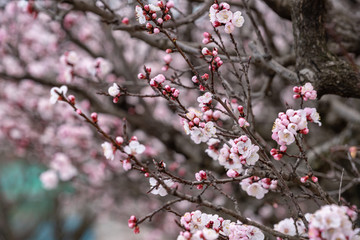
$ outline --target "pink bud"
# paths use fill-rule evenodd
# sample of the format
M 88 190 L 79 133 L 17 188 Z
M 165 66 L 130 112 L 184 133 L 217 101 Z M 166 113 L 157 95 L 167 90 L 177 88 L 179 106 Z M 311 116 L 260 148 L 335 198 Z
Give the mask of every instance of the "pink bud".
M 113 103 L 115 103 L 115 104 L 120 100 L 118 99 L 120 98 L 117 97 L 113 98 Z
M 197 125 L 200 123 L 200 119 L 196 117 L 196 118 L 193 119 L 194 124 Z
M 243 106 L 239 105 L 237 108 L 240 114 L 242 114 L 244 109 Z
M 219 5 L 217 4 L 213 4 L 211 7 L 215 9 L 218 9 L 219 7 Z
M 152 14 L 152 19 L 156 19 L 157 18 L 157 14 L 155 13 Z
M 272 148 L 270 152 L 271 155 L 273 155 L 277 154 L 278 151 L 276 150 L 278 149 Z
M 287 148 L 285 145 L 281 145 L 283 146 L 280 146 L 280 151 L 282 152 L 286 152 Z
M 168 54 L 172 53 L 172 49 L 166 49 L 166 53 Z
M 144 8 L 146 11 L 149 11 L 150 9 L 149 5 L 145 5 Z
M 300 98 L 300 95 L 295 94 L 294 96 L 293 94 L 293 99 L 297 99 Z
M 238 123 L 240 127 L 244 127 L 246 123 L 246 119 L 241 117 L 240 119 L 239 117 Z
M 167 9 L 168 7 L 169 9 L 174 7 L 174 2 L 172 1 L 168 1 L 166 5 Z
M 164 18 L 165 20 L 166 21 L 167 21 L 171 19 L 171 17 L 168 13 L 167 16 L 166 14 Z
M 276 154 L 272 157 L 274 157 L 274 159 L 279 161 L 279 159 L 280 161 L 283 156 L 282 154 Z
M 76 113 L 80 115 L 81 113 L 82 115 L 82 112 L 79 108 L 78 110 L 77 108 Z
M 204 32 L 203 34 L 204 38 L 210 38 L 211 36 L 211 34 L 207 32 Z
M 146 67 L 146 72 L 150 74 L 151 72 L 151 68 L 150 67 Z
M 154 28 L 154 34 L 156 34 L 160 33 L 160 29 L 158 28 Z
M 197 185 L 197 189 L 199 190 L 203 189 L 203 185 L 202 184 L 198 184 L 200 185 Z
M 312 176 L 311 179 L 314 183 L 318 182 L 318 178 L 316 176 Z
M 232 169 L 231 169 L 229 170 L 228 170 L 226 174 L 227 174 L 227 176 L 231 178 L 235 178 L 235 177 L 239 176 L 239 173 Z
M 135 234 L 139 234 L 140 232 L 139 226 L 136 226 L 134 230 L 134 232 Z
M 119 137 L 116 137 L 116 142 L 119 146 L 120 145 L 124 142 L 124 140 L 121 136 L 117 136 Z
M 129 25 L 129 19 L 126 17 L 122 19 L 122 23 L 127 25 L 128 23 Z
M 162 18 L 158 18 L 157 21 L 160 25 L 161 24 L 163 23 L 163 19 Z
M 209 74 L 206 73 L 200 77 L 205 80 L 205 81 L 209 79 Z
M 299 93 L 300 92 L 300 88 L 296 86 L 294 87 L 293 88 L 293 92 L 295 93 Z
M 305 134 L 305 135 L 309 133 L 309 129 L 307 128 L 303 129 L 300 131 L 300 133 Z
M 194 76 L 193 75 L 192 80 L 194 83 L 198 83 L 199 82 L 196 76 Z
M 202 41 L 203 44 L 207 44 L 211 41 L 207 38 L 204 38 Z
M 166 64 L 170 64 L 172 60 L 172 58 L 170 54 L 168 54 L 164 56 L 163 60 L 164 60 Z
M 144 175 L 147 179 L 150 175 L 149 173 L 145 173 Z
M 75 103 L 75 96 L 71 95 L 69 95 L 68 98 L 70 102 L 70 103 L 74 105 Z
M 200 122 L 199 125 L 199 127 L 204 128 L 205 128 L 205 123 L 204 122 Z
M 161 1 L 160 1 L 157 3 L 158 7 L 163 8 L 164 7 L 164 3 Z
M 151 25 L 148 21 L 148 23 L 146 23 L 146 28 L 148 29 L 152 29 L 153 25 L 152 27 L 152 23 Z
M 199 86 L 200 91 L 205 91 L 206 89 L 204 86 L 200 85 Z
M 177 88 L 173 93 L 173 95 L 176 99 L 178 97 L 180 92 L 179 91 Z
M 91 117 L 94 123 L 95 122 L 96 123 L 98 119 L 98 114 L 96 112 L 92 112 L 94 113 L 91 113 Z
M 303 184 L 304 183 L 308 180 L 309 176 L 307 175 L 305 176 L 300 178 L 300 180 Z
M 139 73 L 138 75 L 138 79 L 145 79 L 146 77 L 143 73 Z

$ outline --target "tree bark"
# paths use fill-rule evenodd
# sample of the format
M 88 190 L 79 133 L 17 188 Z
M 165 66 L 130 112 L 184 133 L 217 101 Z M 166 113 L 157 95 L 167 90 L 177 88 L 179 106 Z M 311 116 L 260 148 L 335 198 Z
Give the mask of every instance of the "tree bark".
M 335 94 L 344 97 L 360 98 L 360 77 L 356 66 L 348 63 L 334 55 L 327 48 L 326 34 L 324 24 L 324 19 L 326 12 L 324 0 L 293 0 L 291 10 L 293 26 L 293 31 L 295 42 L 296 64 L 297 72 L 302 82 L 309 81 L 313 83 L 318 93 L 319 98 L 325 94 Z

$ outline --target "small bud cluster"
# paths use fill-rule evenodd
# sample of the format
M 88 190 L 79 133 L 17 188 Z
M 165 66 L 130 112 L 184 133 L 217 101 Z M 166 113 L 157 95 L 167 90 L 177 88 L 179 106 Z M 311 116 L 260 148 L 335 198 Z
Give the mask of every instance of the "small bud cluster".
M 245 119 L 245 115 L 243 106 L 239 105 L 238 104 L 237 109 L 240 115 L 238 121 L 239 126 L 242 128 L 242 127 L 246 127 L 250 126 L 249 122 Z
M 308 182 L 307 181 L 310 177 L 309 175 L 308 175 L 301 177 L 300 180 L 302 183 Z M 311 181 L 315 182 L 314 183 L 318 182 L 318 178 L 315 176 L 311 176 L 311 177 Z
M 227 174 L 230 177 L 236 177 L 240 175 L 243 171 L 243 167 L 248 166 L 255 165 L 259 158 L 259 155 L 257 154 L 259 147 L 253 144 L 249 138 L 245 134 L 236 139 L 231 140 L 220 149 L 219 159 L 219 164 L 223 166 L 228 169 Z
M 166 54 L 163 58 L 163 59 L 165 63 L 165 64 L 162 68 L 163 71 L 167 71 L 169 68 L 171 61 L 172 63 L 172 58 L 170 54 L 168 53 L 171 53 L 171 49 L 167 49 L 166 52 L 169 54 Z
M 233 32 L 236 26 L 239 28 L 243 26 L 244 22 L 244 18 L 239 10 L 234 13 L 230 10 L 230 6 L 227 2 L 223 2 L 219 4 L 214 4 L 211 6 L 209 11 L 210 21 L 214 27 L 225 26 L 224 28 L 225 32 L 229 34 Z
M 309 130 L 307 126 L 308 121 L 317 123 L 321 126 L 319 114 L 317 112 L 315 108 L 307 108 L 303 109 L 295 110 L 291 109 L 287 109 L 286 113 L 282 112 L 279 113 L 277 118 L 274 123 L 272 131 L 272 139 L 276 141 L 280 146 L 280 150 L 276 149 L 272 149 L 270 153 L 276 160 L 280 160 L 283 156 L 283 154 L 287 149 L 286 145 L 290 145 L 294 142 L 297 135 L 300 134 L 308 134 Z
M 218 50 L 219 49 L 215 48 L 211 51 L 206 47 L 204 47 L 201 52 L 202 53 L 204 57 L 209 56 L 211 56 L 211 59 L 206 61 L 209 63 L 209 70 L 215 71 L 220 67 L 223 65 L 223 61 L 221 59 L 218 55 Z
M 294 99 L 302 98 L 304 101 L 311 100 L 315 100 L 317 97 L 317 93 L 314 89 L 311 83 L 307 83 L 303 86 L 296 86 L 293 88 L 293 92 L 295 93 L 293 96 Z
M 260 179 L 260 178 L 256 176 L 251 176 L 253 177 L 247 178 L 242 180 L 240 184 L 243 190 L 246 191 L 249 196 L 252 196 L 257 198 L 258 199 L 262 199 L 267 192 L 268 194 L 268 190 L 275 190 L 277 187 L 277 180 L 272 180 L 269 178 L 264 178 Z
M 195 177 L 197 181 L 200 181 L 207 180 L 207 175 L 205 171 L 203 170 L 198 171 L 200 172 L 195 173 Z M 197 185 L 197 189 L 199 189 L 199 190 L 203 188 L 203 186 L 204 185 L 201 184 Z
M 146 29 L 147 27 L 149 33 L 152 34 L 152 33 L 156 34 L 160 33 L 160 29 L 158 27 L 154 27 L 149 21 L 151 21 L 158 26 L 162 26 L 163 22 L 168 21 L 171 19 L 171 15 L 169 14 L 170 8 L 174 7 L 174 3 L 171 1 L 167 2 L 166 5 L 161 1 L 158 1 L 157 5 L 151 4 L 144 5 L 143 9 L 141 6 L 137 5 L 135 8 L 136 15 L 138 20 L 140 24 L 145 24 L 146 22 Z M 157 14 L 161 14 L 160 18 Z
M 203 36 L 204 37 L 202 41 L 203 44 L 207 44 L 213 41 L 212 38 L 211 34 L 207 32 L 205 32 L 204 31 Z
M 128 222 L 128 226 L 130 229 L 134 229 L 134 233 L 136 234 L 140 233 L 139 226 L 137 224 L 137 218 L 133 215 L 129 218 Z

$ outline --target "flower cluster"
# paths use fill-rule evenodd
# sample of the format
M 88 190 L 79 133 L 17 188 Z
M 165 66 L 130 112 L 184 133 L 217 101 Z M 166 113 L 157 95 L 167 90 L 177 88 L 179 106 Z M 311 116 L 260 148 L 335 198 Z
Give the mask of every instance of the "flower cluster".
M 242 173 L 244 165 L 255 165 L 259 158 L 259 155 L 257 154 L 259 147 L 253 144 L 249 138 L 245 135 L 243 135 L 238 138 L 230 141 L 229 140 L 228 144 L 224 144 L 220 151 L 219 158 L 218 158 L 220 165 L 221 165 L 228 169 L 227 174 L 230 177 L 237 177 Z
M 243 224 L 239 223 L 238 224 L 232 223 L 231 223 L 229 227 L 230 233 L 228 237 L 229 237 L 229 240 L 263 240 L 265 237 L 263 233 L 257 228 L 256 227 Z
M 230 5 L 227 3 L 223 2 L 219 4 L 214 4 L 211 6 L 209 11 L 210 21 L 214 27 L 218 27 L 223 25 L 225 26 L 224 31 L 229 34 L 233 32 L 235 27 L 239 28 L 243 26 L 244 22 L 244 18 L 239 10 L 234 13 L 230 11 Z
M 207 180 L 207 175 L 205 171 L 203 170 L 198 171 L 200 172 L 195 173 L 195 177 L 197 181 L 200 181 Z M 204 185 L 201 184 L 197 185 L 197 189 L 199 189 L 199 190 L 203 188 L 203 186 Z
M 360 237 L 358 236 L 354 237 L 360 229 L 353 229 L 352 225 L 352 221 L 355 221 L 357 217 L 357 213 L 351 209 L 345 206 L 339 206 L 334 204 L 324 206 L 309 217 L 309 230 L 308 234 L 310 240 L 335 239 L 355 239 Z
M 219 237 L 224 238 L 231 240 L 264 240 L 264 235 L 258 228 L 251 226 L 243 224 L 239 221 L 236 223 L 229 220 L 225 220 L 217 215 L 213 215 L 204 213 L 198 210 L 190 213 L 186 212 L 181 218 L 180 222 L 186 231 L 181 232 L 177 239 L 178 240 L 212 240 L 219 239 Z
M 167 195 L 167 191 L 163 186 L 163 185 L 158 182 L 155 178 L 149 178 L 149 180 L 151 187 L 151 193 L 155 195 L 165 196 Z M 170 188 L 171 188 L 175 187 L 175 183 L 170 179 L 167 179 L 163 181 L 166 186 Z
M 185 132 L 187 135 L 191 134 L 191 138 L 196 144 L 200 144 L 202 142 L 207 142 L 210 138 L 214 137 L 216 133 L 216 129 L 214 123 L 215 122 L 210 121 L 205 123 L 205 122 L 201 120 L 202 118 L 202 113 L 194 109 L 190 108 L 188 113 L 186 115 L 187 119 L 183 119 L 182 123 L 183 123 L 184 128 Z
M 204 39 L 203 37 L 202 43 L 204 44 L 208 44 L 208 43 L 212 42 L 212 37 L 210 33 L 206 32 L 204 32 L 203 35 Z
M 180 222 L 186 231 L 180 233 L 177 240 L 195 240 L 199 239 L 213 240 L 218 239 L 220 233 L 221 234 L 226 236 L 230 233 L 228 229 L 231 222 L 230 220 L 225 220 L 217 215 L 213 215 L 204 213 L 198 210 L 190 213 L 188 212 L 181 217 Z
M 51 161 L 50 165 L 50 169 L 44 172 L 40 175 L 40 179 L 45 189 L 53 189 L 57 187 L 59 179 L 63 181 L 67 181 L 71 179 L 75 176 L 76 176 L 78 172 L 77 170 L 72 164 L 68 156 L 62 153 L 56 153 L 53 160 Z
M 287 218 L 274 225 L 274 230 L 275 230 L 290 236 L 294 236 L 298 234 L 300 236 L 307 236 L 306 228 L 302 220 L 300 219 L 297 220 L 295 224 L 293 218 Z M 306 217 L 310 216 L 308 215 L 310 214 L 306 214 Z M 295 225 L 296 223 L 296 227 Z
M 260 179 L 260 178 L 256 176 L 252 176 L 241 181 L 240 184 L 243 190 L 246 191 L 249 196 L 252 196 L 257 198 L 258 199 L 262 199 L 269 189 L 274 190 L 277 188 L 277 180 L 271 180 L 270 178 L 266 178 Z
M 168 85 L 163 86 L 162 84 L 164 83 L 166 79 L 164 75 L 162 74 L 158 74 L 158 75 L 151 79 L 150 80 L 149 82 L 150 86 L 151 86 L 158 89 L 163 95 L 168 97 L 174 100 L 179 97 L 180 92 L 179 90 L 173 87 L 171 87 Z M 145 75 L 141 74 L 139 74 L 138 78 L 142 79 L 146 78 Z
M 128 222 L 128 226 L 130 229 L 134 229 L 134 233 L 136 234 L 140 233 L 139 226 L 137 224 L 137 218 L 133 215 L 129 218 Z
M 286 145 L 289 145 L 293 143 L 297 134 L 308 134 L 309 131 L 308 126 L 308 121 L 317 123 L 320 127 L 321 126 L 319 114 L 317 112 L 315 108 L 306 108 L 304 109 L 295 110 L 291 109 L 287 109 L 286 113 L 282 112 L 279 113 L 277 118 L 274 123 L 272 131 L 272 139 L 276 141 L 280 146 L 280 151 L 276 149 L 272 149 L 271 153 L 276 160 L 280 160 L 282 157 L 282 153 L 286 151 L 287 149 Z
M 317 93 L 314 89 L 311 83 L 307 83 L 303 86 L 296 86 L 293 88 L 293 92 L 295 93 L 293 96 L 294 99 L 301 98 L 305 101 L 309 100 L 307 99 L 314 100 L 317 98 Z
M 144 5 L 144 7 L 143 8 L 138 5 L 135 8 L 136 16 L 140 24 L 145 24 L 146 22 L 146 27 L 149 31 L 149 33 L 154 33 L 156 34 L 160 32 L 160 30 L 158 27 L 154 27 L 151 23 L 147 22 L 151 20 L 155 23 L 159 25 L 160 25 L 164 24 L 162 23 L 171 19 L 171 15 L 169 13 L 170 9 L 175 5 L 172 1 L 168 1 L 165 6 L 162 1 L 158 1 L 157 5 L 151 4 Z M 158 17 L 158 16 L 157 12 L 161 12 L 161 17 Z

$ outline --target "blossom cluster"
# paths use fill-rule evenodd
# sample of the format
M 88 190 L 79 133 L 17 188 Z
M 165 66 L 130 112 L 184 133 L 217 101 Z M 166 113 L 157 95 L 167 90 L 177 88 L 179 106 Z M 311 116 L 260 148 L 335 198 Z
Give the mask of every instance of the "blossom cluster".
M 287 218 L 274 225 L 274 230 L 275 230 L 290 236 L 294 236 L 298 234 L 300 236 L 307 236 L 306 228 L 302 220 L 300 219 L 296 220 L 296 224 L 294 221 L 294 219 L 292 218 Z M 306 214 L 305 216 L 307 219 L 310 215 L 311 214 Z
M 254 165 L 258 161 L 259 157 L 258 153 L 259 147 L 253 144 L 249 138 L 245 135 L 240 136 L 240 137 L 233 140 L 229 140 L 228 144 L 224 144 L 222 148 L 220 149 L 219 154 L 218 160 L 221 165 L 228 169 L 227 174 L 230 177 L 237 177 L 242 173 L 244 164 L 246 166 Z
M 202 119 L 203 115 L 201 112 L 196 110 L 192 108 L 191 107 L 186 115 L 187 119 L 183 119 L 182 123 L 186 134 L 191 135 L 191 139 L 197 144 L 199 144 L 202 142 L 207 142 L 210 138 L 214 137 L 216 133 L 216 129 L 214 123 L 215 122 L 210 121 L 205 123 Z
M 317 93 L 314 89 L 311 83 L 307 83 L 303 86 L 296 86 L 293 88 L 293 92 L 295 93 L 293 96 L 294 99 L 301 98 L 305 101 L 309 100 L 307 99 L 314 100 L 317 98 Z
M 198 210 L 192 212 L 188 212 L 183 215 L 180 220 L 180 224 L 183 226 L 186 231 L 181 232 L 177 239 L 178 240 L 213 240 L 217 239 L 221 236 L 226 237 L 230 240 L 236 240 L 240 239 L 249 240 L 260 240 L 264 239 L 264 235 L 259 229 L 255 227 L 242 224 L 239 222 L 236 223 L 229 220 L 225 220 L 217 215 L 213 215 L 204 213 Z
M 207 180 L 207 175 L 205 171 L 203 170 L 198 171 L 200 172 L 195 173 L 195 177 L 197 181 L 200 181 Z M 201 184 L 197 185 L 197 189 L 199 189 L 199 190 L 203 188 L 203 186 L 204 185 Z
M 360 237 L 356 235 L 360 229 L 353 229 L 352 225 L 352 221 L 355 221 L 357 217 L 357 213 L 353 210 L 345 206 L 339 206 L 334 204 L 324 206 L 309 217 L 309 230 L 308 234 L 310 240 L 335 239 L 359 239 Z
M 269 178 L 264 178 L 260 179 L 260 178 L 256 176 L 252 176 L 241 181 L 240 184 L 243 190 L 246 191 L 249 196 L 252 196 L 257 198 L 258 199 L 262 199 L 267 192 L 268 194 L 269 189 L 274 190 L 277 188 L 277 180 L 272 180 Z
M 225 26 L 224 28 L 225 32 L 229 34 L 233 32 L 236 26 L 239 28 L 243 26 L 244 22 L 244 17 L 243 17 L 241 12 L 237 10 L 234 14 L 230 9 L 230 5 L 227 3 L 223 2 L 219 4 L 214 4 L 211 6 L 209 11 L 210 21 L 214 27 Z
M 272 131 L 272 139 L 276 141 L 280 146 L 280 152 L 276 149 L 272 149 L 271 153 L 276 160 L 280 160 L 282 157 L 282 153 L 286 151 L 287 149 L 286 145 L 290 145 L 294 142 L 297 135 L 300 134 L 308 134 L 309 131 L 308 126 L 308 121 L 317 123 L 321 127 L 320 117 L 315 108 L 306 108 L 297 110 L 289 109 L 285 112 L 287 113 L 281 112 L 279 113 L 277 118 L 274 123 Z
M 162 74 L 159 74 L 149 80 L 149 82 L 150 86 L 158 89 L 163 95 L 172 99 L 173 100 L 177 99 L 180 93 L 181 92 L 177 89 L 168 85 L 163 86 L 162 84 L 166 81 L 166 77 Z M 140 73 L 138 76 L 139 79 L 145 79 L 146 77 L 145 75 Z M 151 72 L 151 68 L 147 68 L 147 72 L 149 73 Z
M 57 153 L 54 157 L 50 164 L 50 169 L 44 172 L 40 175 L 40 179 L 42 183 L 44 188 L 49 190 L 57 187 L 59 179 L 63 181 L 67 181 L 77 175 L 77 170 L 72 164 L 69 158 L 65 154 L 61 153 Z
M 155 178 L 149 178 L 149 180 L 151 187 L 151 193 L 155 195 L 159 195 L 162 196 L 162 197 L 167 195 L 167 191 L 163 186 L 163 185 L 158 182 Z M 164 183 L 167 187 L 171 188 L 173 188 L 175 187 L 175 183 L 170 179 L 166 179 L 165 181 L 164 179 Z
M 128 227 L 132 229 L 134 229 L 134 233 L 136 234 L 140 233 L 140 230 L 138 225 L 137 224 L 137 218 L 133 215 L 129 218 L 128 223 Z
M 175 5 L 172 1 L 168 1 L 165 5 L 162 1 L 158 1 L 157 5 L 151 4 L 147 4 L 142 8 L 141 6 L 137 5 L 135 8 L 136 16 L 140 24 L 144 24 L 146 23 L 146 27 L 149 31 L 149 33 L 154 33 L 156 34 L 160 32 L 160 30 L 158 27 L 154 27 L 150 22 L 146 22 L 151 20 L 155 23 L 155 24 L 160 25 L 164 24 L 162 23 L 171 19 L 171 15 L 169 13 L 170 9 Z M 158 17 L 158 14 L 161 10 L 161 17 Z

